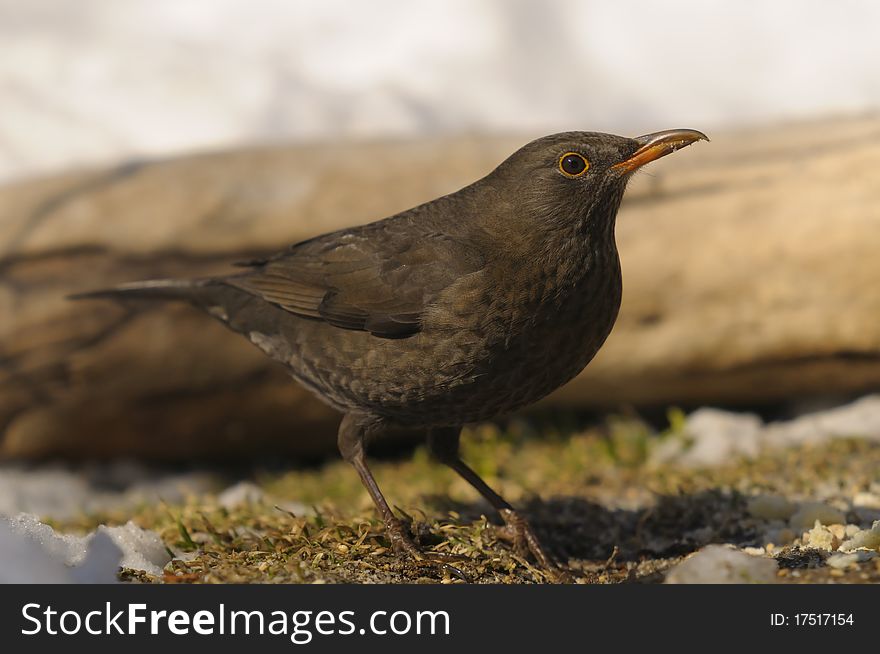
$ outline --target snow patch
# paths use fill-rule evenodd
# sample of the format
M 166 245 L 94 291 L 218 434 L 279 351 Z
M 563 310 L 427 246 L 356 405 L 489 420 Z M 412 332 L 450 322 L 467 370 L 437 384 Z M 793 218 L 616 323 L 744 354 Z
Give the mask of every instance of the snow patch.
M 93 533 L 83 536 L 59 533 L 32 514 L 20 514 L 13 517 L 0 517 L 0 553 L 5 564 L 0 564 L 0 583 L 114 583 L 120 566 L 144 571 L 158 576 L 171 558 L 157 533 L 140 528 L 132 522 L 116 527 L 101 526 Z
M 791 420 L 766 424 L 756 415 L 748 413 L 743 414 L 711 408 L 701 408 L 687 416 L 680 438 L 669 437 L 658 443 L 651 455 L 654 461 L 660 463 L 673 463 L 688 467 L 714 466 L 726 463 L 736 457 L 754 458 L 764 448 L 777 448 L 819 444 L 842 438 L 860 437 L 880 442 L 880 394 L 866 396 L 847 405 L 805 415 Z

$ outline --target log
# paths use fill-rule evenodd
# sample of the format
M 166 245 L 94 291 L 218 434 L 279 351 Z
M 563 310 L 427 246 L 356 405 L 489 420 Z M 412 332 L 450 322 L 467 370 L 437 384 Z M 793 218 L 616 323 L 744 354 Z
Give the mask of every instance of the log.
M 126 456 L 168 460 L 282 456 L 314 457 L 332 450 L 338 416 L 293 382 L 249 343 L 189 307 L 167 305 L 131 306 L 66 301 L 70 293 L 137 279 L 222 273 L 233 260 L 258 256 L 324 231 L 373 220 L 458 188 L 483 175 L 529 137 L 466 137 L 414 142 L 320 144 L 211 153 L 66 174 L 0 187 L 0 458 L 100 458 Z M 711 135 L 714 139 L 663 161 L 634 179 L 619 216 L 618 232 L 625 286 L 621 316 L 608 342 L 585 373 L 543 402 L 547 406 L 599 407 L 752 403 L 860 392 L 880 387 L 880 262 L 874 254 L 880 250 L 880 119 L 869 117 Z

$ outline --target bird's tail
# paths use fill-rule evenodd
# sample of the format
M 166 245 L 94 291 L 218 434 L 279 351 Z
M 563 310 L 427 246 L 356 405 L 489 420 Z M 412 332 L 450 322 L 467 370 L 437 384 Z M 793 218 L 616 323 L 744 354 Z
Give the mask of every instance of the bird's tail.
M 235 332 L 246 335 L 258 346 L 279 361 L 289 362 L 294 352 L 284 339 L 272 339 L 264 334 L 278 334 L 283 325 L 285 316 L 289 319 L 287 312 L 268 303 L 261 298 L 226 283 L 225 278 L 205 278 L 201 279 L 163 279 L 142 281 L 70 295 L 68 299 L 108 299 L 123 303 L 147 301 L 182 301 L 202 310 Z M 262 341 L 255 340 L 254 331 Z
M 67 297 L 72 300 L 90 299 L 141 300 L 169 300 L 192 301 L 199 290 L 205 286 L 206 280 L 157 279 L 123 284 L 115 287 L 73 294 Z

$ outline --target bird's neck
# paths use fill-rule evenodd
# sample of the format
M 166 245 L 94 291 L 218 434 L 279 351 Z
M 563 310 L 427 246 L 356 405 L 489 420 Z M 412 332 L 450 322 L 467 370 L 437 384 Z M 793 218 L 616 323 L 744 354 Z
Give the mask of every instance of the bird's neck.
M 500 236 L 506 239 L 505 251 L 525 273 L 547 286 L 547 293 L 558 294 L 568 290 L 577 292 L 582 285 L 590 285 L 594 276 L 619 275 L 619 262 L 615 237 L 616 214 L 623 192 L 621 187 L 618 192 L 609 194 L 604 204 L 585 207 L 578 213 L 569 206 L 554 208 L 543 207 L 543 213 L 538 217 L 529 217 L 526 221 L 530 228 L 515 230 L 515 235 Z
M 602 297 L 609 307 L 608 315 L 612 322 L 619 305 L 622 285 L 619 260 L 614 237 L 614 218 L 612 215 L 600 229 L 577 227 L 572 224 L 538 241 L 532 241 L 531 246 L 519 252 L 518 248 L 504 249 L 504 261 L 497 261 L 491 276 L 498 309 L 510 309 L 510 316 L 561 316 L 575 313 L 593 298 Z M 604 322 L 602 317 L 594 315 L 589 319 Z
M 582 297 L 585 292 L 598 285 L 604 287 L 607 281 L 620 278 L 619 258 L 615 238 L 615 217 L 611 215 L 599 221 L 572 225 L 565 229 L 560 229 L 542 242 L 542 246 L 534 254 L 534 269 L 536 277 L 544 280 L 546 299 L 563 302 L 570 296 Z

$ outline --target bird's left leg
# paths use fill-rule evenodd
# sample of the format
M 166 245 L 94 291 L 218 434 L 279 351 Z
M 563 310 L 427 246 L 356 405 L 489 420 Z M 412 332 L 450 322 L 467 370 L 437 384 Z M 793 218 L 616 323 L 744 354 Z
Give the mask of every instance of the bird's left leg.
M 497 531 L 499 535 L 512 543 L 519 554 L 524 556 L 530 551 L 540 565 L 552 573 L 561 581 L 569 581 L 568 575 L 556 565 L 544 549 L 528 522 L 505 500 L 482 480 L 460 457 L 459 450 L 460 428 L 436 428 L 429 431 L 428 444 L 431 454 L 439 461 L 455 471 L 481 494 L 498 512 L 505 523 L 505 527 Z

